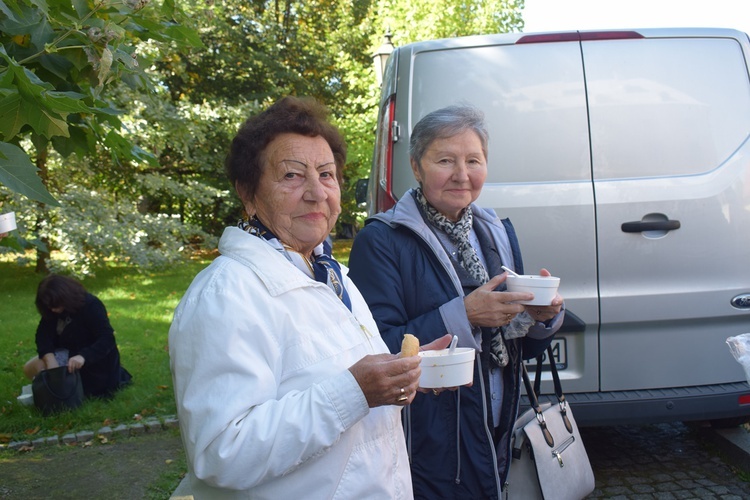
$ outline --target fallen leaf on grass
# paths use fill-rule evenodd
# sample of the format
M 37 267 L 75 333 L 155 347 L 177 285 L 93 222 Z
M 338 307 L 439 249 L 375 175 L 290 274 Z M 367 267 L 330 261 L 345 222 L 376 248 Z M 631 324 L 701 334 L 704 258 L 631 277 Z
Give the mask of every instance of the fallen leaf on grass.
M 158 385 L 157 388 L 161 390 L 164 390 L 169 389 L 169 386 L 167 385 Z
M 138 421 L 142 420 L 142 416 L 139 414 L 134 414 L 133 419 L 133 420 Z
M 168 465 L 172 463 L 173 463 L 174 460 L 172 459 L 167 459 L 166 458 L 165 463 Z
M 108 418 L 104 420 L 103 425 L 106 426 L 110 426 L 114 424 L 114 421 Z
M 93 445 L 93 441 L 91 440 L 84 442 L 82 445 L 83 448 L 92 446 Z
M 101 445 L 102 444 L 106 444 L 109 442 L 107 437 L 103 435 L 98 435 L 97 437 L 99 440 Z
M 0 433 L 0 442 L 7 443 L 11 441 L 13 435 L 9 433 Z
M 19 453 L 20 452 L 29 452 L 34 450 L 34 446 L 25 445 L 18 448 Z
M 25 429 L 24 432 L 25 434 L 29 435 L 33 435 L 39 432 L 40 428 L 38 425 L 37 427 L 29 429 Z

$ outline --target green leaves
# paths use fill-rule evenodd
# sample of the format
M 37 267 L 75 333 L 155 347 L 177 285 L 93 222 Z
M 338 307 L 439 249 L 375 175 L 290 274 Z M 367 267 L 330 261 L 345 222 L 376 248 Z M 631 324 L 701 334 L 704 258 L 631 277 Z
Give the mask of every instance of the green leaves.
M 45 203 L 50 205 L 59 206 L 59 204 L 48 192 L 43 185 L 40 178 L 36 174 L 37 168 L 32 164 L 23 150 L 18 147 L 11 144 L 0 142 L 0 182 L 12 190 L 26 196 L 31 199 Z
M 8 56 L 4 49 L 0 46 L 0 57 L 6 61 L 7 67 L 0 75 L 0 81 L 4 88 L 0 90 L 5 95 L 0 101 L 0 113 L 7 118 L 0 122 L 0 132 L 4 141 L 9 141 L 15 138 L 27 124 L 36 134 L 50 139 L 56 136 L 69 137 L 67 118 L 68 113 L 113 114 L 113 110 L 88 106 L 84 101 L 85 95 L 75 92 L 64 92 L 54 91 L 52 85 L 39 79 L 34 73 L 19 64 Z
M 122 82 L 148 90 L 154 87 L 144 69 L 150 67 L 150 60 L 142 65 L 138 63 L 138 48 L 158 49 L 159 44 L 168 44 L 170 49 L 203 46 L 197 33 L 175 21 L 184 16 L 172 0 L 166 1 L 159 8 L 146 1 L 98 0 L 94 2 L 82 0 L 28 0 L 8 2 L 0 0 L 0 138 L 6 146 L 12 145 L 12 155 L 21 155 L 26 160 L 15 165 L 11 176 L 6 163 L 0 183 L 38 200 L 41 192 L 50 199 L 29 158 L 27 138 L 32 134 L 43 138 L 65 157 L 72 152 L 88 154 L 97 152 L 100 147 L 112 148 L 110 152 L 116 163 L 153 161 L 153 157 L 136 146 L 132 137 L 123 133 L 116 106 L 106 100 L 106 91 Z

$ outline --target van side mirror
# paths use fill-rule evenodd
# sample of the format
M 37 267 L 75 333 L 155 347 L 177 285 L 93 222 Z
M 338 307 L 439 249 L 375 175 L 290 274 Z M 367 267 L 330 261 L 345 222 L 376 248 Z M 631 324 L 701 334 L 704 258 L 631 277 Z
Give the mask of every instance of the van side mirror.
M 367 200 L 368 184 L 369 178 L 358 179 L 355 185 L 355 199 L 357 204 L 365 203 Z

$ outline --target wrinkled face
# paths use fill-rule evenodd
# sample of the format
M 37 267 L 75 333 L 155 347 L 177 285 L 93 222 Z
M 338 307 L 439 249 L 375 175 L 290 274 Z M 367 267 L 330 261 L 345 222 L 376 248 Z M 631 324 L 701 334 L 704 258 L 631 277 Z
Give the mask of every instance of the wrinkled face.
M 460 217 L 462 210 L 478 198 L 486 178 L 487 172 L 486 158 L 479 138 L 475 132 L 467 130 L 451 137 L 435 139 L 426 150 L 419 165 L 412 159 L 411 164 L 416 180 L 421 184 L 424 195 L 430 204 L 449 219 L 455 222 Z
M 255 215 L 285 244 L 299 252 L 308 255 L 325 239 L 334 226 L 340 211 L 340 190 L 336 175 L 336 167 L 333 154 L 326 140 L 321 137 L 308 137 L 287 132 L 276 137 L 264 150 L 263 171 L 253 200 L 243 200 L 248 215 Z

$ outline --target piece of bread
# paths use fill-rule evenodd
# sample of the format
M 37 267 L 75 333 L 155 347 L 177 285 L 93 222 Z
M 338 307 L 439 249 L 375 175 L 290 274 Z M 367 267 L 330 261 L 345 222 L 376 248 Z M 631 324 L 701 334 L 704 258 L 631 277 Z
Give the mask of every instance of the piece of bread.
M 420 344 L 418 338 L 411 334 L 405 334 L 402 342 L 402 346 L 400 356 L 401 357 L 415 356 L 418 355 L 419 349 Z

